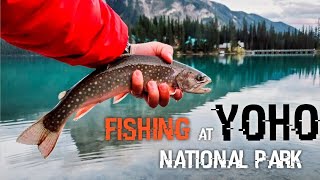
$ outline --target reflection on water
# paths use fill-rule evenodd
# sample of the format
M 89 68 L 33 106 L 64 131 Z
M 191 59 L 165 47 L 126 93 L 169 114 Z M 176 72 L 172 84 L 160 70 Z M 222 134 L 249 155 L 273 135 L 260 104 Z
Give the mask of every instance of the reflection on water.
M 74 67 L 39 57 L 2 57 L 1 64 L 1 109 L 0 132 L 0 168 L 0 177 L 33 177 L 37 179 L 42 177 L 91 178 L 99 179 L 104 178 L 116 178 L 156 179 L 161 178 L 186 179 L 194 179 L 199 176 L 209 179 L 213 177 L 222 178 L 244 178 L 248 175 L 259 176 L 263 178 L 296 178 L 308 175 L 311 179 L 320 175 L 318 168 L 320 159 L 319 147 L 315 145 L 319 140 L 308 142 L 299 141 L 293 133 L 289 142 L 283 141 L 270 142 L 267 138 L 260 142 L 248 142 L 241 133 L 234 131 L 231 142 L 223 142 L 221 136 L 221 124 L 218 118 L 210 109 L 216 104 L 222 104 L 227 107 L 234 103 L 242 107 L 251 103 L 259 104 L 266 108 L 268 104 L 278 104 L 281 112 L 281 105 L 288 102 L 291 106 L 290 113 L 294 114 L 294 108 L 303 103 L 308 103 L 320 108 L 320 74 L 320 58 L 311 56 L 263 57 L 225 57 L 191 56 L 189 57 L 179 57 L 179 61 L 194 67 L 209 75 L 213 82 L 209 86 L 213 89 L 212 93 L 203 95 L 184 94 L 184 98 L 178 102 L 173 101 L 165 108 L 151 109 L 141 100 L 130 97 L 115 105 L 108 101 L 98 105 L 89 113 L 77 122 L 69 121 L 55 149 L 49 159 L 43 161 L 36 147 L 23 145 L 15 143 L 16 137 L 35 120 L 50 110 L 58 101 L 57 97 L 58 93 L 69 88 L 92 70 L 81 67 Z M 227 170 L 160 170 L 158 166 L 158 157 L 159 149 L 185 149 L 189 148 L 198 149 L 243 149 L 250 153 L 255 149 L 294 149 L 304 149 L 305 161 L 311 161 L 297 174 L 290 171 L 269 169 Z M 131 142 L 114 140 L 105 141 L 104 117 L 176 117 L 186 116 L 191 120 L 191 139 L 187 141 L 135 141 Z M 197 134 L 201 127 L 215 127 L 215 143 L 197 142 Z M 239 119 L 235 122 L 235 130 L 242 126 Z

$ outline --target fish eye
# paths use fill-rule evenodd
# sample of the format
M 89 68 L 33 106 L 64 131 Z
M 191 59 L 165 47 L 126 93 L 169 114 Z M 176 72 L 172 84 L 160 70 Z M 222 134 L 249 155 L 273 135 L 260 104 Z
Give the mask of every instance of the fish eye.
M 203 81 L 205 78 L 205 76 L 201 74 L 199 74 L 196 76 L 196 80 L 199 81 Z

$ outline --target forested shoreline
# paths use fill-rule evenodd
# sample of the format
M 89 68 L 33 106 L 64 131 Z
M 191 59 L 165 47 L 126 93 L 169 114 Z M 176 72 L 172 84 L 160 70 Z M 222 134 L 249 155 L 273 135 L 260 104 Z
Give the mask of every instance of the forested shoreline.
M 319 48 L 320 44 L 319 40 L 320 34 L 317 34 L 318 29 L 309 27 L 304 27 L 300 30 L 289 30 L 285 32 L 276 32 L 274 27 L 267 28 L 265 21 L 257 24 L 250 24 L 243 19 L 243 27 L 237 29 L 234 23 L 231 21 L 226 26 L 220 26 L 217 19 L 210 20 L 205 23 L 198 20 L 192 20 L 188 18 L 181 20 L 163 16 L 150 19 L 144 16 L 140 16 L 136 24 L 132 25 L 130 28 L 130 37 L 132 42 L 139 43 L 153 41 L 158 41 L 169 44 L 184 52 L 188 51 L 197 52 L 209 52 L 217 50 L 219 44 L 226 43 L 230 43 L 234 46 L 236 46 L 238 41 L 244 42 L 245 49 L 255 50 L 266 49 L 315 49 Z
M 235 24 L 231 21 L 226 25 L 220 26 L 217 19 L 212 19 L 205 22 L 205 23 L 198 20 L 192 20 L 188 18 L 181 20 L 163 16 L 150 19 L 144 16 L 140 16 L 136 23 L 129 25 L 129 31 L 130 41 L 133 43 L 140 43 L 154 41 L 159 41 L 173 46 L 177 52 L 188 53 L 207 53 L 218 52 L 219 44 L 226 43 L 230 43 L 233 47 L 237 46 L 238 41 L 244 42 L 244 48 L 248 50 L 275 49 L 320 49 L 320 35 L 317 28 L 304 27 L 300 30 L 294 29 L 296 30 L 289 29 L 285 32 L 276 32 L 273 26 L 267 28 L 266 23 L 262 22 L 257 24 L 250 24 L 243 19 L 243 28 L 236 28 Z M 1 40 L 1 55 L 9 55 L 30 54 L 30 52 L 14 47 Z

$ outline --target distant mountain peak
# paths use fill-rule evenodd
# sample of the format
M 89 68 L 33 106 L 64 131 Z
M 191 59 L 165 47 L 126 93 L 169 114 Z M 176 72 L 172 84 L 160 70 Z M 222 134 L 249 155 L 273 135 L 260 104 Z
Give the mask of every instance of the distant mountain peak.
M 225 5 L 211 0 L 165 0 L 161 1 L 157 0 L 126 0 L 122 1 L 110 0 L 106 2 L 114 9 L 126 21 L 130 23 L 136 22 L 139 16 L 143 15 L 150 18 L 161 16 L 168 16 L 175 19 L 183 19 L 187 17 L 193 20 L 199 19 L 197 20 L 208 21 L 206 20 L 217 18 L 220 25 L 224 25 L 228 24 L 231 19 L 237 27 L 240 28 L 243 26 L 243 18 L 250 24 L 257 24 L 265 21 L 267 28 L 273 26 L 276 32 L 280 32 L 289 31 L 287 29 L 294 30 L 295 28 L 282 22 L 274 22 L 257 14 L 253 13 L 247 13 L 243 11 L 233 11 Z

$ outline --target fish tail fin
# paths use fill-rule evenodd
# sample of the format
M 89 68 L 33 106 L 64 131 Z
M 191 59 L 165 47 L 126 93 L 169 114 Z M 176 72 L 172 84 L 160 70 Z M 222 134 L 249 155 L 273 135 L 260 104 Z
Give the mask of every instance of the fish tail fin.
M 59 137 L 65 124 L 65 123 L 61 126 L 59 130 L 55 132 L 51 131 L 48 129 L 46 129 L 43 122 L 46 117 L 47 116 L 44 116 L 32 125 L 25 130 L 17 139 L 16 141 L 23 144 L 32 145 L 38 145 L 38 148 L 44 158 L 47 158 L 54 148 Z

